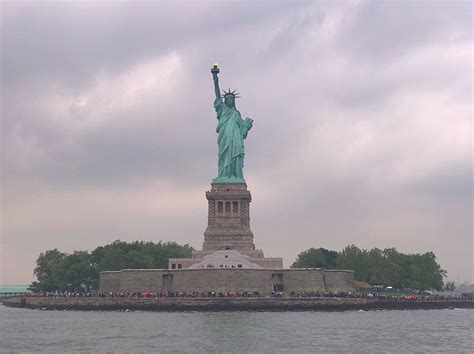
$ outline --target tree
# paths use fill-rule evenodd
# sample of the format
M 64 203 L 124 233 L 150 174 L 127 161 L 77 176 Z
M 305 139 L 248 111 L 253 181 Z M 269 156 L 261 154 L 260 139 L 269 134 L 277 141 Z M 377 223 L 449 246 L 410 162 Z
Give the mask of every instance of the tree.
M 347 269 L 354 270 L 354 278 L 357 280 L 365 281 L 371 284 L 380 284 L 397 288 L 408 288 L 420 290 L 441 290 L 443 287 L 443 280 L 446 275 L 446 273 L 436 261 L 436 258 L 433 252 L 427 252 L 423 254 L 404 254 L 399 252 L 394 248 L 387 248 L 383 250 L 376 248 L 368 250 L 363 250 L 354 245 L 348 245 L 340 252 L 329 251 L 321 248 L 317 249 L 311 248 L 300 253 L 295 261 L 291 266 L 295 268 L 310 267 L 336 267 L 340 269 Z
M 455 283 L 453 281 L 449 281 L 445 283 L 444 287 L 444 291 L 449 292 L 454 292 L 454 291 L 456 288 Z
M 443 279 L 446 275 L 446 270 L 441 269 L 440 265 L 436 262 L 436 258 L 433 252 L 427 252 L 423 254 L 410 255 L 410 274 L 408 278 L 410 282 L 410 287 L 414 289 L 423 290 L 428 290 L 433 289 L 438 291 L 443 289 Z
M 91 262 L 91 255 L 86 251 L 75 251 L 75 252 L 67 256 L 59 263 L 57 268 L 55 268 L 56 273 L 55 277 L 57 281 L 56 284 L 58 289 L 65 290 L 65 289 L 73 291 L 89 291 L 93 282 L 98 278 L 98 273 Z
M 34 270 L 34 274 L 37 278 L 38 281 L 32 284 L 31 289 L 37 291 L 53 291 L 57 289 L 57 281 L 56 270 L 61 261 L 66 257 L 66 254 L 61 252 L 57 249 L 53 249 L 40 254 L 36 262 L 36 267 Z
M 111 271 L 125 269 L 159 269 L 167 268 L 169 258 L 190 258 L 192 249 L 189 245 L 179 245 L 174 242 L 158 243 L 138 241 L 128 243 L 117 240 L 110 244 L 98 247 L 90 253 L 86 251 L 76 251 L 71 254 L 62 253 L 56 249 L 47 251 L 38 257 L 35 272 L 38 280 L 32 283 L 30 288 L 35 291 L 73 290 L 78 291 L 97 289 L 99 285 L 100 271 Z
M 340 252 L 337 258 L 337 268 L 344 269 L 349 269 L 354 270 L 354 276 L 356 280 L 366 281 L 370 283 L 372 275 L 371 267 L 369 265 L 368 255 L 366 250 L 360 250 L 357 246 L 353 245 L 348 245 Z
M 298 254 L 297 258 L 290 268 L 332 268 L 336 267 L 337 252 L 328 250 L 323 248 L 315 249 L 316 248 L 311 248 Z

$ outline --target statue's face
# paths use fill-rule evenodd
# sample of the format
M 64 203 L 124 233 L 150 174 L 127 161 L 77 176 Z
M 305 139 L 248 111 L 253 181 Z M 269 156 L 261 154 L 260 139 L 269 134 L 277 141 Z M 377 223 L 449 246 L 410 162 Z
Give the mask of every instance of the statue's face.
M 225 98 L 225 103 L 230 106 L 233 107 L 234 107 L 235 103 L 235 99 L 233 95 L 226 95 Z

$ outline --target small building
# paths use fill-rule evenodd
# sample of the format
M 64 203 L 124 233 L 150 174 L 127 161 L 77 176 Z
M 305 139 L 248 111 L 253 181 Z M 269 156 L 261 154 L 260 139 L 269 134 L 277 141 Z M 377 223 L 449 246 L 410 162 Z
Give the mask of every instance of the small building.
M 0 299 L 5 299 L 21 295 L 25 295 L 29 293 L 30 291 L 28 290 L 29 286 L 27 285 L 0 285 Z

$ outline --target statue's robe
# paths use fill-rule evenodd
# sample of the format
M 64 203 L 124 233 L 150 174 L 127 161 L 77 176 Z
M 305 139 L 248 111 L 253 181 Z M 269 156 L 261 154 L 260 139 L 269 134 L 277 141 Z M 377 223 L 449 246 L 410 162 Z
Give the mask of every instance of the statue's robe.
M 222 99 L 218 98 L 214 101 L 214 106 L 216 110 L 217 114 L 218 123 L 216 131 L 218 134 L 218 148 L 219 152 L 218 161 L 218 176 L 215 180 L 225 182 L 226 180 L 238 182 L 244 182 L 243 175 L 244 146 L 243 140 L 247 137 L 248 130 L 251 128 L 251 122 L 242 119 L 238 110 L 225 104 Z

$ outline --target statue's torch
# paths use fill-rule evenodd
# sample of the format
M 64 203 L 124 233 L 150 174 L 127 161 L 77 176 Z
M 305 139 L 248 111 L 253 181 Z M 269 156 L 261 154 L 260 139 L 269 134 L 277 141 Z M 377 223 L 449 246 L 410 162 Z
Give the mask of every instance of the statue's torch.
M 214 74 L 218 74 L 220 71 L 217 63 L 215 63 L 211 69 L 211 72 L 214 76 Z

